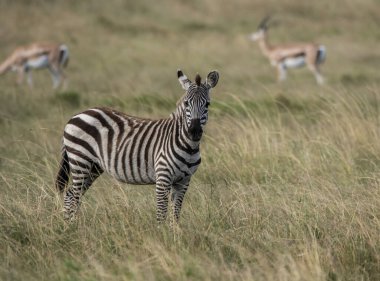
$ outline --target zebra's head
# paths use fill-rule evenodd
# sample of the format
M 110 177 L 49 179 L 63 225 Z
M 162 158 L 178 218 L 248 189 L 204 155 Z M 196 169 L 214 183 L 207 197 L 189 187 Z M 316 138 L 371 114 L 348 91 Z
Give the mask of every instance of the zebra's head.
M 181 102 L 181 105 L 184 110 L 185 116 L 185 125 L 188 132 L 191 140 L 196 141 L 200 140 L 203 132 L 203 128 L 206 124 L 208 119 L 208 107 L 210 104 L 210 90 L 216 86 L 218 82 L 219 76 L 218 71 L 213 71 L 209 73 L 207 77 L 205 82 L 201 83 L 201 78 L 198 73 L 195 78 L 195 83 L 190 81 L 183 73 L 180 69 L 177 73 L 179 81 L 182 87 L 186 92 Z

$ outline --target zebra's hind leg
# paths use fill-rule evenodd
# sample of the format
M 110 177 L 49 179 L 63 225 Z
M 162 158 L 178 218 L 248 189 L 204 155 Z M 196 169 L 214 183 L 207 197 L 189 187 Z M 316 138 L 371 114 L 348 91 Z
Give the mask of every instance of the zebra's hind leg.
M 92 166 L 85 169 L 71 169 L 71 171 L 73 182 L 72 186 L 68 189 L 64 197 L 64 219 L 70 221 L 74 219 L 75 215 L 79 209 L 81 196 L 86 192 L 91 185 L 96 179 L 103 171 L 96 164 L 92 164 Z

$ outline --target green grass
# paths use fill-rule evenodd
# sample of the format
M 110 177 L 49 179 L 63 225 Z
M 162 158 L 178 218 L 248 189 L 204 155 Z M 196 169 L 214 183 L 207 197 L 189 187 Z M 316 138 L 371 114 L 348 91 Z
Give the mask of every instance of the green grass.
M 15 84 L 14 74 L 6 74 L 0 81 L 0 280 L 307 280 L 380 280 L 380 86 L 378 78 L 379 4 L 374 0 L 354 1 L 321 1 L 306 4 L 296 0 L 276 1 L 180 1 L 166 0 L 156 3 L 149 1 L 1 1 L 0 58 L 4 58 L 18 45 L 36 41 L 61 41 L 69 45 L 71 57 L 67 72 L 69 79 L 68 89 L 52 91 L 48 71 L 34 71 L 35 85 L 33 90 Z M 201 146 L 202 164 L 193 178 L 185 199 L 180 225 L 174 230 L 156 223 L 154 187 L 125 185 L 103 174 L 85 195 L 77 219 L 69 225 L 63 221 L 62 199 L 53 186 L 57 172 L 63 127 L 72 115 L 93 106 L 109 106 L 136 116 L 159 118 L 169 116 L 183 92 L 176 78 L 176 68 L 182 68 L 191 79 L 198 73 L 204 78 L 211 69 L 220 71 L 220 82 L 213 91 L 208 124 Z M 327 45 L 327 60 L 322 69 L 328 82 L 320 88 L 306 69 L 290 71 L 286 83 L 275 83 L 275 73 L 256 45 L 247 41 L 246 35 L 254 30 L 261 18 L 270 12 L 274 14 L 275 25 L 269 30 L 272 43 L 310 40 Z

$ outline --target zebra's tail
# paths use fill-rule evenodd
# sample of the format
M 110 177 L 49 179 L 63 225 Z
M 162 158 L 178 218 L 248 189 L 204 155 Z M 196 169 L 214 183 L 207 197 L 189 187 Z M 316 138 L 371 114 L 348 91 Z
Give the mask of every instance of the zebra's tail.
M 59 64 L 63 66 L 63 67 L 67 67 L 69 60 L 69 51 L 67 46 L 63 44 L 59 46 Z
M 60 163 L 60 167 L 57 175 L 56 182 L 55 182 L 57 190 L 61 193 L 63 193 L 67 184 L 69 180 L 70 167 L 69 164 L 67 152 L 64 146 L 62 149 L 62 158 Z

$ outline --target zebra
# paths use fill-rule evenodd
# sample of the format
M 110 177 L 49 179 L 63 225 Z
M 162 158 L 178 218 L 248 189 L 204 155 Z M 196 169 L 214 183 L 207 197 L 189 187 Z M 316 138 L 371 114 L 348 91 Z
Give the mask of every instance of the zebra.
M 69 221 L 73 220 L 79 208 L 81 198 L 93 183 L 102 173 L 106 172 L 119 181 L 131 184 L 143 185 L 156 184 L 156 218 L 158 222 L 164 222 L 167 216 L 168 202 L 170 193 L 173 204 L 173 211 L 175 222 L 179 220 L 183 199 L 190 183 L 191 176 L 195 173 L 201 162 L 201 156 L 199 147 L 204 128 L 208 119 L 208 108 L 210 104 L 210 91 L 218 84 L 219 76 L 218 71 L 211 71 L 203 84 L 199 73 L 195 77 L 195 83 L 189 80 L 179 69 L 177 75 L 180 83 L 185 92 L 178 102 L 175 110 L 168 118 L 156 120 L 140 118 L 128 115 L 109 108 L 98 107 L 89 109 L 72 117 L 65 126 L 63 136 L 62 157 L 56 180 L 56 187 L 62 194 L 65 190 L 71 174 L 72 184 L 66 191 L 64 197 L 64 218 Z

